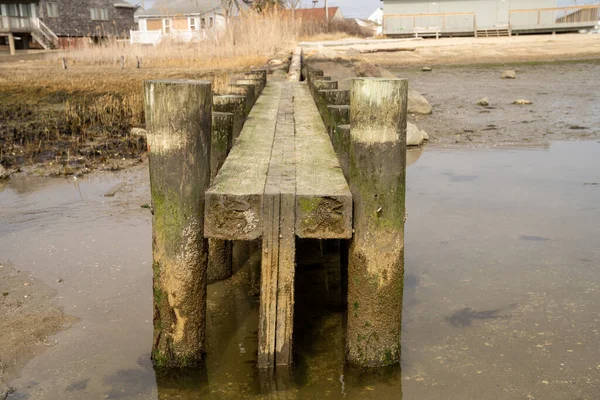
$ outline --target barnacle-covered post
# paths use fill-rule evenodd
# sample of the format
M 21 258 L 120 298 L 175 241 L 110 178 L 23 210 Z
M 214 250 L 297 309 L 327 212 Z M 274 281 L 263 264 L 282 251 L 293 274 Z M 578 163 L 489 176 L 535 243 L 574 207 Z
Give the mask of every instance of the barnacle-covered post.
M 145 105 L 153 217 L 152 241 L 153 253 L 154 330 L 152 358 L 157 367 L 186 367 L 200 364 L 204 360 L 205 346 L 206 302 L 206 278 L 208 258 L 208 244 L 204 236 L 204 196 L 210 180 L 210 166 L 212 111 L 212 84 L 207 81 L 158 80 L 145 82 Z
M 348 285 L 347 360 L 351 364 L 369 367 L 378 367 L 398 364 L 400 360 L 400 345 L 404 263 L 404 234 L 407 106 L 408 81 L 403 79 L 380 79 L 366 78 L 353 80 L 351 87 L 350 121 L 349 182 L 354 201 L 354 235 L 349 249 Z

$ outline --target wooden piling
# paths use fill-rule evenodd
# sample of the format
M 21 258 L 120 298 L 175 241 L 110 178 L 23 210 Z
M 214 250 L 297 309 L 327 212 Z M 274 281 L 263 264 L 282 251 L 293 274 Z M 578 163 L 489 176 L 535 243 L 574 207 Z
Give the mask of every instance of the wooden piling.
M 223 164 L 232 146 L 235 119 L 233 113 L 213 112 L 212 117 L 212 134 L 210 164 L 210 177 L 212 182 Z M 211 238 L 208 240 L 209 248 L 209 256 L 207 278 L 208 283 L 211 283 L 230 278 L 232 274 L 233 242 L 225 240 Z
M 239 84 L 254 85 L 255 95 L 256 100 L 260 95 L 262 92 L 262 81 L 259 79 L 239 79 L 234 83 Z
M 245 116 L 248 116 L 253 107 L 255 103 L 254 89 L 254 85 L 231 84 L 228 86 L 229 90 L 229 94 L 236 95 L 241 95 L 246 97 L 246 109 Z
M 346 90 L 341 90 L 335 89 L 331 90 L 325 89 L 327 90 L 319 90 L 315 92 L 315 101 L 324 122 L 327 127 L 329 127 L 328 123 L 330 118 L 328 107 L 330 105 L 334 106 L 349 105 L 350 103 L 350 92 Z M 329 84 L 333 86 L 333 82 Z
M 251 70 L 251 71 L 244 74 L 246 79 L 256 79 L 260 80 L 261 84 L 261 88 L 260 90 L 262 94 L 262 92 L 267 83 L 267 71 L 265 70 L 255 69 L 257 70 Z
M 185 367 L 199 364 L 203 361 L 205 348 L 206 301 L 206 276 L 208 260 L 208 243 L 204 236 L 204 198 L 210 179 L 211 126 L 212 122 L 212 84 L 207 81 L 173 80 L 145 81 L 145 106 L 153 215 L 153 252 L 154 332 L 152 358 L 157 367 Z
M 405 173 L 406 165 L 406 121 L 408 81 L 401 79 L 354 79 L 351 86 L 350 135 L 350 186 L 354 200 L 354 223 L 355 233 L 349 249 L 348 283 L 347 360 L 351 364 L 369 367 L 378 367 L 398 364 L 400 360 L 400 345 L 404 258 Z
M 10 55 L 14 55 L 16 54 L 15 41 L 14 36 L 12 33 L 8 33 L 8 38 Z
M 62 68 L 66 70 L 68 67 L 67 59 L 68 58 L 64 57 L 62 59 Z
M 125 67 L 125 56 L 121 56 L 120 59 L 120 64 L 122 71 Z
M 246 97 L 241 95 L 226 95 L 222 96 L 213 96 L 213 109 L 217 112 L 226 112 L 234 114 L 234 120 L 233 141 L 235 141 L 241 132 L 245 121 L 246 113 Z

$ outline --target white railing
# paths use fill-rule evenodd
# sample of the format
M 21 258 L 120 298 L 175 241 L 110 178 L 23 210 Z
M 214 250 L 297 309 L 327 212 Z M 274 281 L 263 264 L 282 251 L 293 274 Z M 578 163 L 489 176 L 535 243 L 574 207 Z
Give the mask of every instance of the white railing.
M 147 44 L 156 45 L 165 40 L 187 43 L 197 40 L 203 40 L 207 38 L 207 34 L 206 31 L 180 31 L 174 30 L 169 34 L 165 34 L 160 31 L 130 31 L 130 44 Z
M 54 42 L 55 44 L 58 43 L 59 39 L 57 35 L 44 23 L 38 18 L 32 18 L 33 25 L 38 28 L 39 31 L 50 41 Z
M 6 31 L 27 31 L 31 29 L 32 23 L 33 18 L 25 17 L 18 17 L 0 16 L 0 29 Z
M 161 41 L 162 37 L 162 31 L 130 31 L 130 44 L 147 44 L 156 45 Z
M 530 9 L 524 10 L 511 10 L 509 13 L 509 23 L 512 30 L 552 29 L 586 27 L 596 25 L 600 19 L 600 5 L 593 5 L 589 6 L 575 6 L 556 8 Z
M 477 29 L 475 13 L 431 13 L 427 14 L 408 14 L 388 15 L 384 16 L 383 25 L 383 33 L 389 35 L 395 35 L 431 33 L 474 33 Z

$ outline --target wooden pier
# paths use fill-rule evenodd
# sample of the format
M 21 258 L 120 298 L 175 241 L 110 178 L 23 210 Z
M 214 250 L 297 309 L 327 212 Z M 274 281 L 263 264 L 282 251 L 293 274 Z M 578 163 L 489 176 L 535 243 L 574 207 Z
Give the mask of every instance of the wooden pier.
M 148 124 L 151 141 L 150 152 L 150 164 L 153 202 L 170 197 L 171 203 L 155 209 L 153 228 L 155 265 L 155 339 L 154 360 L 167 367 L 187 365 L 203 361 L 204 342 L 193 346 L 190 341 L 204 338 L 205 304 L 197 304 L 194 311 L 181 299 L 204 300 L 207 281 L 227 278 L 231 270 L 231 241 L 262 240 L 262 251 L 258 366 L 264 370 L 292 364 L 296 238 L 343 240 L 341 260 L 350 260 L 350 269 L 368 283 L 349 283 L 353 320 L 365 326 L 349 326 L 348 362 L 371 366 L 398 364 L 399 358 L 400 322 L 403 268 L 403 220 L 398 224 L 398 215 L 404 216 L 404 192 L 406 105 L 406 80 L 380 80 L 371 88 L 366 80 L 356 81 L 356 104 L 370 109 L 365 113 L 352 109 L 353 99 L 349 91 L 337 91 L 337 83 L 324 76 L 323 71 L 310 71 L 308 82 L 299 82 L 299 71 L 290 72 L 291 79 L 267 79 L 267 71 L 252 71 L 230 85 L 233 94 L 212 98 L 213 111 L 202 109 L 206 120 L 213 120 L 212 140 L 197 139 L 198 144 L 213 146 L 199 153 L 187 143 L 196 143 L 186 137 L 179 141 L 177 119 L 189 109 L 181 96 L 173 108 L 156 107 L 164 101 L 156 97 L 160 83 L 146 83 L 146 98 L 149 121 L 163 121 Z M 166 214 L 189 218 L 188 209 L 202 222 L 199 231 L 212 244 L 205 247 L 202 240 L 191 245 L 184 235 L 176 235 L 171 231 L 179 227 L 168 223 Z M 202 176 L 202 182 L 190 182 L 178 178 L 176 182 L 161 182 L 175 177 L 167 172 L 178 157 L 189 162 Z M 362 335 L 372 335 L 374 329 L 385 329 L 377 340 L 361 344 Z M 366 154 L 373 156 L 384 154 L 383 166 L 362 157 Z M 185 337 L 188 324 L 203 331 L 193 337 Z M 187 89 L 189 82 L 172 82 L 165 87 Z M 366 126 L 364 117 L 376 118 L 381 111 L 381 122 Z M 348 177 L 355 177 L 356 185 L 348 184 Z M 379 252 L 391 257 L 381 262 Z M 355 203 L 360 213 L 353 218 Z M 395 326 L 382 327 L 378 320 Z M 299 66 L 298 51 L 293 64 Z M 361 167 L 370 173 L 366 176 L 360 172 Z M 349 266 L 341 265 L 344 276 Z M 190 297 L 185 290 L 200 294 Z M 366 305 L 359 312 L 355 304 Z M 194 281 L 194 290 L 185 285 Z M 372 184 L 365 184 L 364 179 L 373 179 Z M 343 276 L 343 283 L 353 277 Z M 357 135 L 352 136 L 354 122 Z

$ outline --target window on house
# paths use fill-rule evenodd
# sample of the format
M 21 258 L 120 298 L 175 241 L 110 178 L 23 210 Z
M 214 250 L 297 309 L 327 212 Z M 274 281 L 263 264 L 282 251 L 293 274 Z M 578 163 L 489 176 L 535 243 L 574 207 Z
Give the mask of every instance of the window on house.
M 213 17 L 210 17 L 209 20 L 209 28 L 213 28 L 214 24 Z
M 206 22 L 205 18 L 201 18 L 201 28 L 203 31 L 206 27 Z
M 190 18 L 189 21 L 189 26 L 191 31 L 196 31 L 196 18 Z
M 105 21 L 109 20 L 108 9 L 106 8 L 92 8 L 90 9 L 91 13 L 91 19 L 94 20 Z
M 164 19 L 164 33 L 166 34 L 170 34 L 171 32 L 171 20 L 169 19 Z
M 59 16 L 59 7 L 57 2 L 47 2 L 46 5 L 47 17 L 52 18 L 58 18 Z

